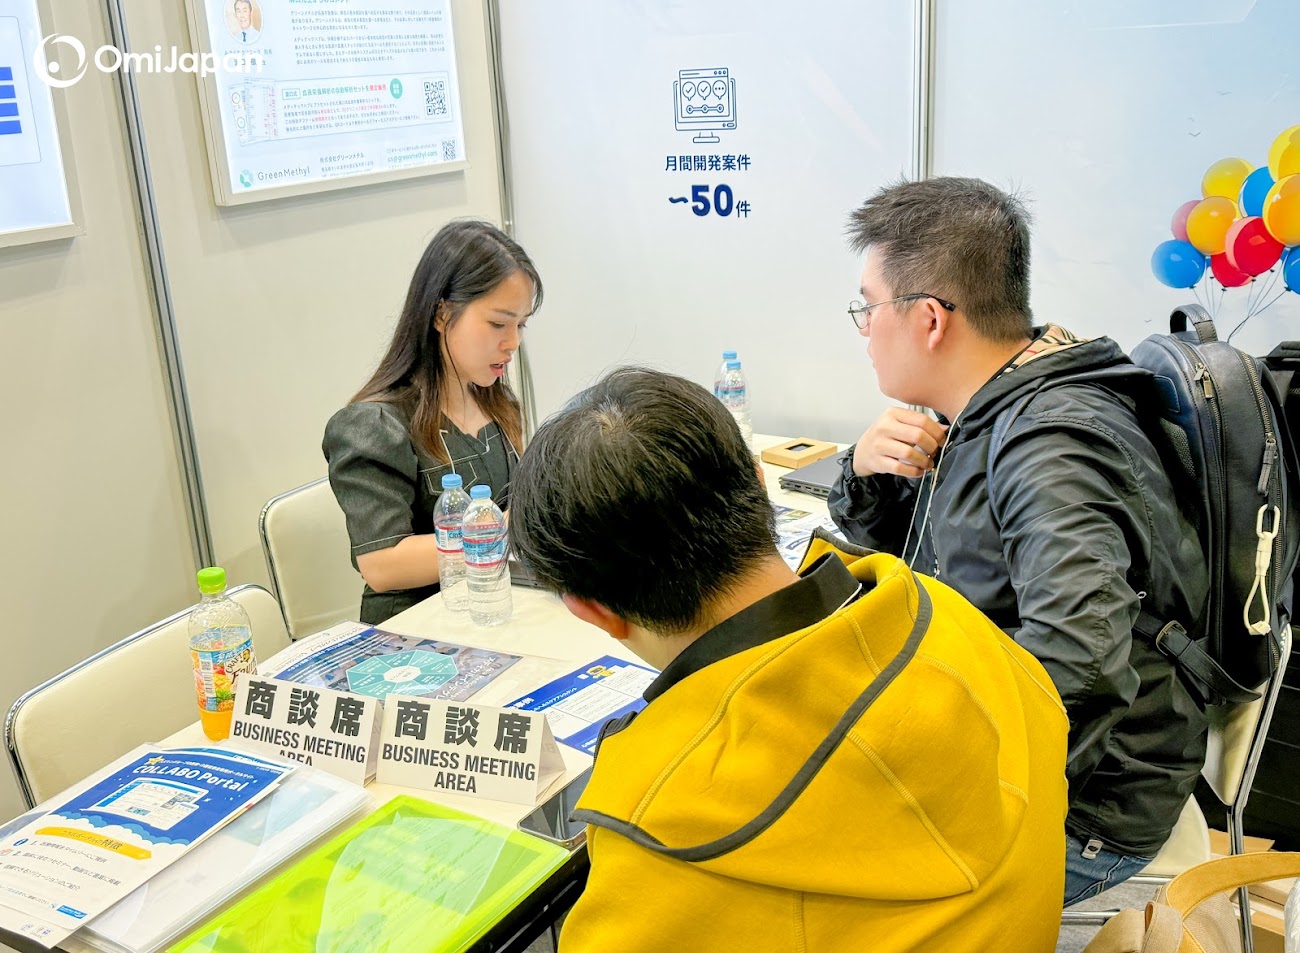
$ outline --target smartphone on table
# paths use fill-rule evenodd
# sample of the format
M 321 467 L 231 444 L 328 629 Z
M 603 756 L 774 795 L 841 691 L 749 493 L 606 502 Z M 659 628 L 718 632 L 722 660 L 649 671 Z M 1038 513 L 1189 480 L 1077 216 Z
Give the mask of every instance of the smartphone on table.
M 572 850 L 584 844 L 586 839 L 586 823 L 571 821 L 569 817 L 586 787 L 592 769 L 590 767 L 570 781 L 561 789 L 523 818 L 518 825 L 520 829 Z

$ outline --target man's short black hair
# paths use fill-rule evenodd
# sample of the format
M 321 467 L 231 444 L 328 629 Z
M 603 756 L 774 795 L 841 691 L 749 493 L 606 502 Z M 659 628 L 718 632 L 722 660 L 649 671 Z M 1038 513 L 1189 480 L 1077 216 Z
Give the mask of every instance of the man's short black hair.
M 767 556 L 776 556 L 774 514 L 750 453 L 730 412 L 706 389 L 683 378 L 643 368 L 628 367 L 614 370 L 543 424 L 530 443 L 512 480 L 510 537 L 513 550 L 546 589 L 596 601 L 623 618 L 660 634 L 677 634 L 698 626 L 712 603 Z
M 881 269 L 893 295 L 920 294 L 936 295 L 957 304 L 976 333 L 992 341 L 1017 341 L 1032 334 L 1032 318 L 1029 300 L 1030 216 L 1022 200 L 975 178 L 939 177 L 913 182 L 900 182 L 881 189 L 851 214 L 847 230 L 851 247 L 860 254 L 870 247 L 880 255 Z

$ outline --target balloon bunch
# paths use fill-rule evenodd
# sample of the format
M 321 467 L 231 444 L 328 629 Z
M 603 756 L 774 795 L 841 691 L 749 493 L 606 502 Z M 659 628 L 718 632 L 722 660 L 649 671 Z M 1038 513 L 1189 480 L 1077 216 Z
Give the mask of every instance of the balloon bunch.
M 1256 168 L 1242 158 L 1225 158 L 1210 165 L 1201 182 L 1202 199 L 1185 202 L 1174 214 L 1171 229 L 1174 238 L 1158 245 L 1150 263 L 1156 278 L 1168 287 L 1191 289 L 1198 300 L 1214 313 L 1228 290 L 1252 284 L 1246 308 L 1246 319 L 1263 311 L 1288 291 L 1300 294 L 1300 193 L 1300 124 L 1280 132 L 1269 149 L 1267 165 Z M 1270 297 L 1280 276 L 1284 289 Z M 1204 287 L 1204 302 L 1198 284 Z

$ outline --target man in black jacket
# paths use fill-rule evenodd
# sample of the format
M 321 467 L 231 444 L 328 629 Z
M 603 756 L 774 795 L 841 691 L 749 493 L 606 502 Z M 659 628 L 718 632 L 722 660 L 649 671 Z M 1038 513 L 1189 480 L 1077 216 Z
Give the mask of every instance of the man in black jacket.
M 1150 380 L 1108 337 L 1086 341 L 1057 326 L 1034 328 L 1029 308 L 1029 218 L 1020 202 L 977 179 L 939 178 L 885 188 L 852 214 L 849 231 L 855 251 L 865 254 L 860 301 L 850 307 L 886 397 L 935 410 L 939 417 L 893 407 L 872 424 L 844 460 L 844 472 L 830 495 L 830 513 L 851 541 L 896 554 L 958 590 L 1039 659 L 1053 678 L 1070 715 L 1066 905 L 1094 895 L 1140 871 L 1168 838 L 1205 759 L 1205 710 L 1150 635 L 1170 620 L 1191 628 L 1207 597 L 1207 572 L 1195 531 L 1178 507 L 1173 489 L 1136 413 Z

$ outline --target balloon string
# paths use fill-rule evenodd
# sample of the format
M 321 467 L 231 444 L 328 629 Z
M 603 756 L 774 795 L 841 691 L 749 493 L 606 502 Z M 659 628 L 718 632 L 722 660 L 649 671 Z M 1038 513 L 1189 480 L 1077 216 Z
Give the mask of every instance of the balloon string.
M 1245 318 L 1243 318 L 1229 334 L 1226 340 L 1228 344 L 1231 344 L 1232 339 L 1235 335 L 1252 317 L 1252 313 L 1248 313 Z
M 1250 290 L 1248 295 L 1246 311 L 1248 317 L 1252 313 L 1254 305 L 1257 303 L 1261 289 L 1267 280 L 1267 276 L 1257 276 L 1250 282 Z
M 1256 314 L 1261 313 L 1286 294 L 1287 292 L 1284 290 L 1280 292 L 1267 302 L 1257 309 Z
M 1263 309 L 1259 307 L 1259 303 L 1272 292 L 1280 273 L 1280 269 L 1274 269 L 1270 271 L 1268 280 L 1264 284 L 1264 286 L 1256 297 L 1255 306 L 1252 310 L 1251 315 Z

